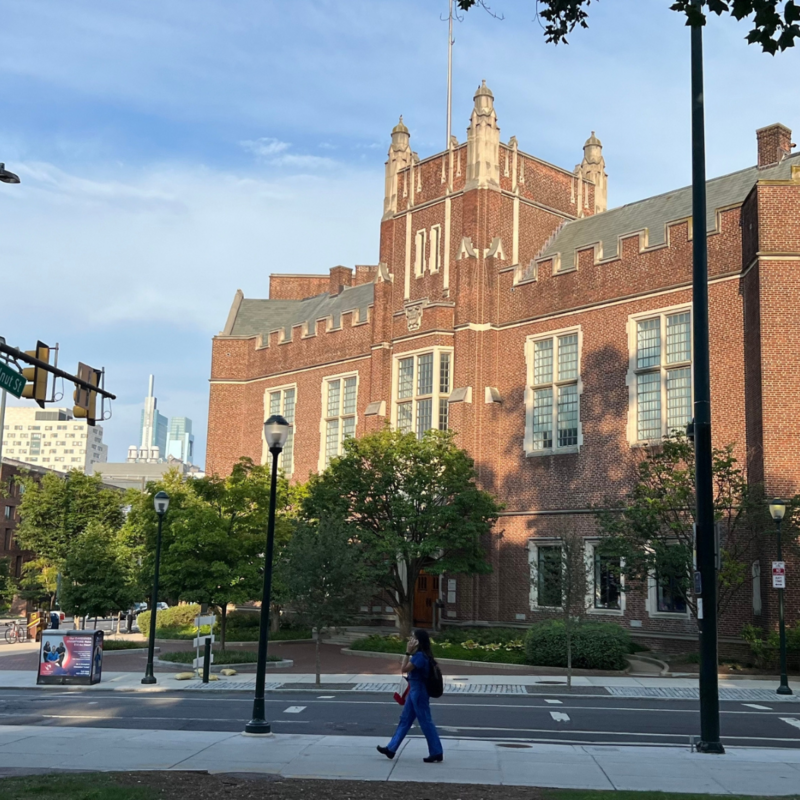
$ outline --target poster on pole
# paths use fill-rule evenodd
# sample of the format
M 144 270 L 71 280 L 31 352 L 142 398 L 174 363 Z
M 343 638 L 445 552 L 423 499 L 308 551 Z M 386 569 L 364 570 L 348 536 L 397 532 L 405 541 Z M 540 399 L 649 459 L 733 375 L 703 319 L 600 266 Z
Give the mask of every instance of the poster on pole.
M 773 588 L 784 589 L 785 585 L 786 575 L 785 562 L 781 561 L 772 561 L 772 568 Z
M 42 633 L 37 679 L 37 685 L 89 685 L 101 682 L 103 646 L 103 631 L 46 630 Z

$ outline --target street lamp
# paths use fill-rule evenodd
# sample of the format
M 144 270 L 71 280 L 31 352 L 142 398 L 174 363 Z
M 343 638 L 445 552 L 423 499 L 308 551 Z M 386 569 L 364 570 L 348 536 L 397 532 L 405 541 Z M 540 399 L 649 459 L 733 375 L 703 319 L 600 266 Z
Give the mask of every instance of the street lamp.
M 786 642 L 784 614 L 784 587 L 778 587 L 778 603 L 780 650 L 780 684 L 777 690 L 777 694 L 784 695 L 792 695 L 793 693 L 788 683 L 787 669 Z M 786 505 L 782 500 L 775 498 L 769 504 L 770 513 L 777 526 L 777 561 L 782 563 L 781 523 L 785 515 Z
M 269 624 L 269 609 L 270 603 L 276 506 L 278 458 L 285 445 L 292 427 L 282 415 L 271 415 L 264 424 L 264 436 L 270 452 L 273 457 L 272 464 L 266 553 L 260 623 L 258 656 L 255 691 L 252 718 L 245 728 L 245 734 L 265 735 L 271 733 L 271 725 L 265 718 L 265 680 Z
M 158 526 L 153 588 L 151 600 L 151 613 L 147 663 L 145 675 L 141 682 L 143 684 L 156 684 L 157 680 L 154 675 L 153 668 L 157 615 L 160 556 L 162 536 L 162 525 L 169 506 L 169 496 L 163 491 L 159 491 L 154 498 L 154 505 L 158 518 Z
M 0 161 L 0 182 L 12 184 L 19 184 L 20 180 L 19 176 L 5 169 L 5 164 Z

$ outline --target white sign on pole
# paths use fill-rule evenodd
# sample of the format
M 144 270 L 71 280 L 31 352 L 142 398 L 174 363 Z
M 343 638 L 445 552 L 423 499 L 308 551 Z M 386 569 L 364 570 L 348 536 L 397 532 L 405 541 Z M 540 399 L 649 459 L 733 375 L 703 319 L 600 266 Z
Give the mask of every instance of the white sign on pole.
M 207 639 L 210 639 L 212 644 L 215 642 L 215 636 L 212 634 L 206 634 L 194 639 L 193 644 L 194 647 L 204 647 Z
M 193 660 L 193 665 L 192 663 L 193 668 L 197 669 L 198 668 L 202 668 L 204 664 L 204 658 L 200 657 Z M 215 655 L 211 654 L 210 659 L 210 663 L 214 664 L 214 656 Z
M 213 615 L 206 616 L 199 616 L 195 619 L 195 623 L 197 627 L 209 626 L 213 626 L 216 621 L 216 617 Z
M 786 584 L 785 585 L 786 575 L 785 562 L 781 561 L 773 561 L 772 566 L 773 588 L 784 589 Z

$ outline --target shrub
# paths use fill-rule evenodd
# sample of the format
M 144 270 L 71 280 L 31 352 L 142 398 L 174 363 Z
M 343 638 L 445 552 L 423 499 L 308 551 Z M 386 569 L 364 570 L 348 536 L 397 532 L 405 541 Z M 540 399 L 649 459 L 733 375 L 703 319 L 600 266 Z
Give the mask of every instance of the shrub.
M 497 663 L 525 664 L 524 647 L 521 637 L 517 642 L 498 643 L 494 642 L 483 644 L 469 639 L 460 644 L 440 640 L 440 634 L 435 634 L 436 639 L 432 639 L 432 647 L 435 658 L 442 658 Z M 406 653 L 406 640 L 398 636 L 371 635 L 357 640 L 350 645 L 353 650 L 389 653 Z M 516 631 L 518 635 L 522 632 Z
M 226 642 L 258 642 L 260 626 L 260 613 L 252 611 L 234 611 L 228 615 L 226 626 Z M 269 637 L 271 641 L 287 641 L 312 638 L 312 633 L 309 627 L 297 626 L 282 619 L 279 631 L 270 631 Z M 221 622 L 219 617 L 214 627 L 214 633 L 219 637 L 221 633 Z
M 112 639 L 104 639 L 103 647 L 104 651 L 114 651 L 136 649 L 141 649 L 144 645 L 140 642 L 136 641 Z
M 181 629 L 193 627 L 195 618 L 200 614 L 200 606 L 196 604 L 186 604 L 171 607 L 164 610 L 159 610 L 157 614 L 157 635 L 164 629 L 174 628 Z M 145 636 L 149 635 L 151 611 L 149 610 L 140 613 L 137 617 L 137 622 L 140 632 Z
M 742 637 L 749 645 L 757 666 L 761 668 L 775 667 L 779 661 L 780 645 L 779 634 L 777 630 L 766 632 L 761 628 L 749 624 L 744 626 L 741 633 Z M 786 627 L 786 634 L 787 663 L 790 668 L 800 668 L 800 623 L 792 627 Z
M 215 657 L 215 665 L 242 664 L 257 663 L 258 655 L 257 651 L 242 651 L 228 650 L 222 651 L 215 648 L 213 652 Z M 159 655 L 160 660 L 168 661 L 173 663 L 192 664 L 197 652 L 193 650 L 188 651 L 179 651 L 169 652 Z M 282 659 L 278 656 L 269 654 L 266 661 L 278 661 Z
M 626 655 L 629 651 L 630 637 L 626 630 L 613 623 L 582 622 L 574 625 L 572 631 L 572 664 L 573 668 L 605 670 L 624 670 L 627 665 Z M 561 667 L 567 667 L 567 645 L 565 623 L 560 620 L 552 620 L 533 625 L 528 631 L 525 641 L 525 651 L 527 662 L 533 665 Z

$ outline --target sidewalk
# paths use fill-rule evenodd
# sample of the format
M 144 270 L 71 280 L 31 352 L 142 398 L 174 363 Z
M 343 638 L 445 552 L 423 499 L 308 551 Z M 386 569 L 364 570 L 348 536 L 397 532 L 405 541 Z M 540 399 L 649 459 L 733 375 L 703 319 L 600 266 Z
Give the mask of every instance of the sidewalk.
M 573 688 L 576 694 L 593 694 L 630 698 L 696 699 L 699 695 L 697 678 L 620 677 L 581 676 L 573 678 Z M 88 687 L 71 687 L 76 690 L 95 691 L 164 692 L 171 691 L 230 691 L 253 692 L 255 680 L 254 673 L 240 674 L 203 685 L 200 680 L 179 681 L 169 672 L 156 672 L 158 684 L 144 687 L 141 683 L 143 672 L 118 672 L 104 671 L 101 683 Z M 566 679 L 562 676 L 501 675 L 445 675 L 445 693 L 485 695 L 560 693 L 566 692 Z M 719 682 L 721 700 L 766 701 L 788 703 L 800 703 L 800 682 L 789 684 L 795 693 L 791 696 L 776 695 L 777 678 L 773 685 L 762 680 L 721 678 Z M 397 688 L 397 679 L 381 674 L 362 673 L 358 674 L 322 674 L 322 685 L 327 690 L 350 691 L 391 694 Z M 269 690 L 283 689 L 289 691 L 315 688 L 315 675 L 300 673 L 267 673 L 267 686 Z M 0 689 L 38 688 L 42 690 L 65 690 L 62 686 L 36 686 L 36 675 L 34 670 L 0 670 Z
M 26 726 L 0 726 L 0 768 L 41 767 L 43 752 L 51 769 L 112 771 L 167 770 L 279 774 L 285 777 L 510 785 L 581 789 L 638 790 L 725 794 L 783 795 L 797 792 L 800 782 L 800 750 L 731 748 L 724 756 L 702 755 L 678 748 L 552 745 L 481 741 L 473 739 L 444 739 L 445 762 L 426 766 L 421 760 L 428 752 L 423 738 L 408 738 L 392 762 L 374 751 L 384 740 L 371 737 L 280 735 L 260 738 L 220 732 L 162 731 Z

